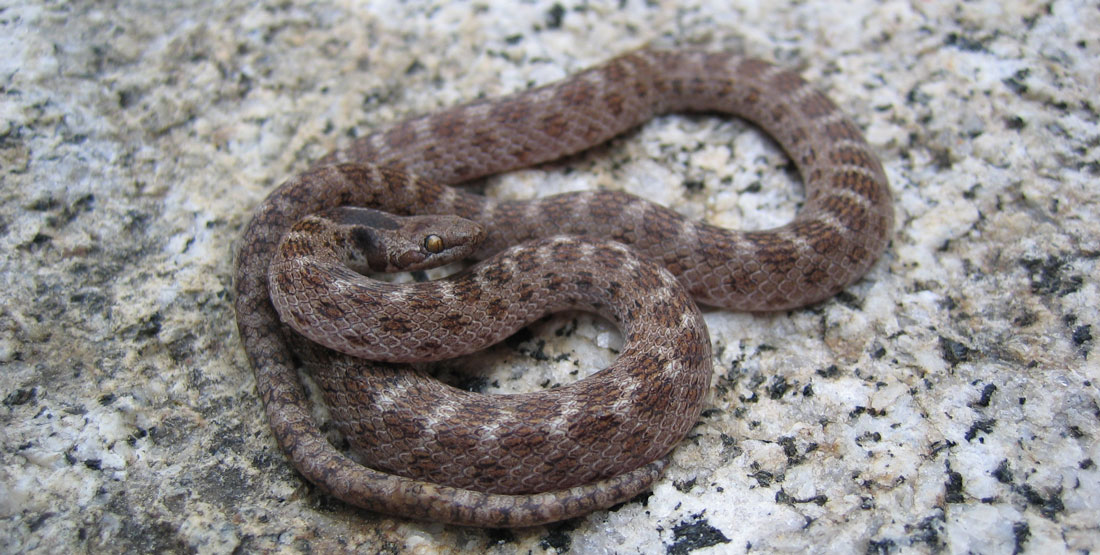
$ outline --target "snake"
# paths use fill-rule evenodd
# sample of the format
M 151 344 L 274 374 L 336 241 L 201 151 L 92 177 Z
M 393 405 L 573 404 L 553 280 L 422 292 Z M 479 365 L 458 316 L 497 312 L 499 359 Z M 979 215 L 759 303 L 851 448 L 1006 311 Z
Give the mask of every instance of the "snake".
M 399 121 L 355 140 L 278 186 L 256 209 L 239 242 L 236 278 L 236 322 L 274 438 L 298 473 L 325 493 L 352 505 L 395 516 L 476 527 L 524 527 L 564 520 L 623 503 L 652 488 L 669 464 L 668 454 L 697 421 L 710 383 L 712 347 L 698 305 L 753 312 L 788 310 L 826 300 L 861 278 L 886 249 L 894 223 L 892 196 L 884 169 L 858 127 L 829 99 L 792 70 L 738 53 L 642 47 L 547 85 Z M 483 177 L 556 160 L 602 144 L 664 113 L 725 114 L 752 122 L 775 140 L 797 167 L 806 197 L 791 222 L 771 230 L 732 230 L 685 218 L 670 209 L 618 190 L 581 191 L 525 200 L 499 200 L 454 186 Z M 566 386 L 515 395 L 484 395 L 445 385 L 412 361 L 433 360 L 475 352 L 550 312 L 572 308 L 593 311 L 611 320 L 623 332 L 624 346 L 611 366 Z M 450 278 L 419 283 L 389 284 L 363 274 L 413 269 L 467 257 L 480 261 Z M 352 454 L 333 446 L 312 416 L 309 397 L 298 372 L 308 368 Z

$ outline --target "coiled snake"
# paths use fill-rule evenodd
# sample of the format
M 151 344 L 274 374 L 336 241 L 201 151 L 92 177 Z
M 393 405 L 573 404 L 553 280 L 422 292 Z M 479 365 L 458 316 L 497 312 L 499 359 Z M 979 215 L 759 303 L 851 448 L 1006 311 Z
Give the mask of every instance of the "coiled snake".
M 711 353 L 705 326 L 693 301 L 738 310 L 763 311 L 793 308 L 825 299 L 861 277 L 886 246 L 893 222 L 891 196 L 883 169 L 855 125 L 794 72 L 734 54 L 644 49 L 632 52 L 553 84 L 404 121 L 355 141 L 276 189 L 258 209 L 242 237 L 236 280 L 238 325 L 275 438 L 296 468 L 308 479 L 341 500 L 379 512 L 473 526 L 524 526 L 565 519 L 621 502 L 649 488 L 668 463 L 663 457 L 697 420 L 709 384 Z M 586 149 L 666 112 L 719 112 L 747 118 L 773 136 L 797 165 L 805 185 L 805 202 L 792 222 L 776 229 L 752 232 L 733 231 L 686 220 L 672 211 L 622 192 L 580 192 L 527 201 L 499 201 L 456 189 L 448 185 L 555 159 Z M 460 391 L 396 363 L 468 353 L 500 339 L 549 311 L 578 307 L 602 313 L 623 328 L 624 348 L 612 367 L 565 387 L 527 394 L 486 396 Z M 445 259 L 471 255 L 485 261 L 449 279 L 395 288 L 366 279 L 343 265 L 383 272 L 427 264 L 437 253 Z M 305 361 L 325 396 L 337 425 L 370 468 L 334 449 L 313 421 L 294 361 Z M 335 207 L 366 207 L 394 214 L 450 214 L 459 218 L 405 221 L 384 213 Z M 396 247 L 384 235 L 391 231 L 412 243 Z M 281 319 L 328 348 L 309 342 L 284 326 Z M 368 362 L 341 353 L 362 353 L 384 362 Z

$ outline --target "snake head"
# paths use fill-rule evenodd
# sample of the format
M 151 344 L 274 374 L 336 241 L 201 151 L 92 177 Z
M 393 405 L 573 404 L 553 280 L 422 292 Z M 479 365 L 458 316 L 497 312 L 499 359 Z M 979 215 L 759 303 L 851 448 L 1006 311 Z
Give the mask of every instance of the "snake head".
M 452 215 L 400 216 L 366 208 L 340 207 L 317 215 L 331 223 L 337 248 L 350 268 L 363 273 L 376 272 L 400 272 L 426 269 L 440 266 L 469 257 L 486 236 L 486 229 L 476 222 Z

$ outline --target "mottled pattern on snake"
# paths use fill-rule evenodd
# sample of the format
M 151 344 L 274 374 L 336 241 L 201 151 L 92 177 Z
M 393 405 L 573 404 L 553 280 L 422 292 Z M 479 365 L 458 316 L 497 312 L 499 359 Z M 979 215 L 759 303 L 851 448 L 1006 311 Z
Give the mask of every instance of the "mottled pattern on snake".
M 399 362 L 439 360 L 479 351 L 498 342 L 546 314 L 572 309 L 600 313 L 623 329 L 624 344 L 614 364 L 592 376 L 557 389 L 512 395 L 482 395 L 457 390 L 406 367 L 396 371 L 348 357 L 306 356 L 312 372 L 332 408 L 333 420 L 370 467 L 433 483 L 493 493 L 522 494 L 561 490 L 629 472 L 666 454 L 696 422 L 712 375 L 708 334 L 699 310 L 671 273 L 616 242 L 586 236 L 560 236 L 518 245 L 445 280 L 398 285 L 369 279 L 348 269 L 352 267 L 370 272 L 419 268 L 421 256 L 437 256 L 421 245 L 431 236 L 439 253 L 473 242 L 485 233 L 472 222 L 455 218 L 432 225 L 434 216 L 396 217 L 371 210 L 343 207 L 299 221 L 285 237 L 268 275 L 271 297 L 284 322 L 312 341 L 358 358 Z
M 370 206 L 398 213 L 451 213 L 483 223 L 489 231 L 481 256 L 517 243 L 550 235 L 596 235 L 629 244 L 636 252 L 665 266 L 700 302 L 740 310 L 780 310 L 820 301 L 861 277 L 885 247 L 894 217 L 884 171 L 857 129 L 835 106 L 794 73 L 757 60 L 721 53 L 641 51 L 627 54 L 561 82 L 499 99 L 481 101 L 398 124 L 363 138 L 278 188 L 260 207 L 246 231 L 238 259 L 237 290 L 238 323 L 276 439 L 303 475 L 339 499 L 378 511 L 468 525 L 519 526 L 559 520 L 618 503 L 648 488 L 667 464 L 662 458 L 624 474 L 548 493 L 507 495 L 443 486 L 372 470 L 352 461 L 331 446 L 312 421 L 285 334 L 268 296 L 266 274 L 281 237 L 301 217 L 338 205 Z M 795 162 L 804 181 L 806 201 L 791 224 L 769 231 L 739 232 L 687 221 L 668 210 L 621 193 L 602 191 L 524 202 L 496 201 L 450 188 L 450 184 L 558 158 L 598 144 L 659 114 L 678 111 L 724 112 L 752 120 L 773 136 Z M 383 366 L 384 380 L 413 380 L 412 376 Z M 330 359 L 328 352 L 306 347 L 306 359 L 315 351 Z

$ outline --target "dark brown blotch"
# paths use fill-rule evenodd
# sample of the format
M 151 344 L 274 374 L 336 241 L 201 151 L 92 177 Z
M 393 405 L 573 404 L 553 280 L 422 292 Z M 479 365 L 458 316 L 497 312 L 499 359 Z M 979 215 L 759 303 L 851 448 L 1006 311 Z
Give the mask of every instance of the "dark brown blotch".
M 865 149 L 850 145 L 842 145 L 844 146 L 834 147 L 829 154 L 830 160 L 834 163 L 840 165 L 852 165 L 867 168 L 873 171 L 880 171 L 880 166 L 878 160 L 867 152 Z
M 569 121 L 563 114 L 557 113 L 551 113 L 539 119 L 538 125 L 538 129 L 544 134 L 550 137 L 557 139 L 563 136 L 568 129 Z
M 604 97 L 604 108 L 608 113 L 613 115 L 617 118 L 624 113 L 626 103 L 626 99 L 617 92 L 608 92 Z
M 681 216 L 666 208 L 653 204 L 648 204 L 643 219 L 642 227 L 647 238 L 646 243 L 653 244 L 662 244 L 678 236 L 681 230 L 686 223 Z
M 869 216 L 863 206 L 845 197 L 833 196 L 823 198 L 819 201 L 818 206 L 832 214 L 848 230 L 857 233 L 863 231 L 867 227 L 869 220 Z
M 824 126 L 825 134 L 829 139 L 836 140 L 846 140 L 856 142 L 862 142 L 863 138 L 861 132 L 848 119 L 844 119 L 829 123 Z
M 597 90 L 595 86 L 587 81 L 579 78 L 578 80 L 567 82 L 561 85 L 557 91 L 557 95 L 564 104 L 571 107 L 582 106 L 587 106 L 591 104 L 597 95 Z
M 431 119 L 431 127 L 434 137 L 442 139 L 450 139 L 459 136 L 467 126 L 467 120 L 462 110 L 451 110 L 437 115 Z
M 790 70 L 781 70 L 772 76 L 770 83 L 773 87 L 777 95 L 786 95 L 796 92 L 807 84 L 798 73 Z
M 766 61 L 754 58 L 743 59 L 738 67 L 736 73 L 750 78 L 757 79 L 769 71 L 774 66 Z
M 527 120 L 530 114 L 537 112 L 528 100 L 516 98 L 504 100 L 494 106 L 490 112 L 490 119 L 503 124 L 511 126 L 519 126 L 524 124 Z
M 487 130 L 476 130 L 471 139 L 471 144 L 474 150 L 482 152 L 489 152 L 495 149 L 498 143 L 498 140 L 494 132 Z
M 414 143 L 417 136 L 413 122 L 416 120 L 410 120 L 397 124 L 383 132 L 383 139 L 387 146 L 395 150 L 399 150 Z
M 625 63 L 620 62 L 618 63 L 609 63 L 599 68 L 600 73 L 604 81 L 610 83 L 615 83 L 624 81 L 629 77 L 630 73 Z
M 781 269 L 791 265 L 798 255 L 792 243 L 770 232 L 751 232 L 744 235 L 745 240 L 753 245 L 754 257 L 761 267 L 769 269 Z
M 800 104 L 800 108 L 803 113 L 811 119 L 817 119 L 834 113 L 836 109 L 835 105 L 827 98 L 823 95 L 816 92 L 805 97 Z
M 865 198 L 873 204 L 878 204 L 883 202 L 883 198 L 885 191 L 884 185 L 878 180 L 859 171 L 853 170 L 839 172 L 833 176 L 835 187 L 842 189 L 851 191 Z
M 381 329 L 390 333 L 405 334 L 410 333 L 413 329 L 413 324 L 406 318 L 398 316 L 383 316 L 378 318 Z
M 844 240 L 843 236 L 822 222 L 814 220 L 803 222 L 799 222 L 793 225 L 793 231 L 804 239 L 806 242 L 815 252 L 824 257 L 828 258 L 829 254 L 834 252 L 840 252 L 844 245 Z

